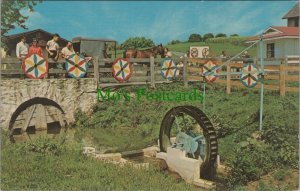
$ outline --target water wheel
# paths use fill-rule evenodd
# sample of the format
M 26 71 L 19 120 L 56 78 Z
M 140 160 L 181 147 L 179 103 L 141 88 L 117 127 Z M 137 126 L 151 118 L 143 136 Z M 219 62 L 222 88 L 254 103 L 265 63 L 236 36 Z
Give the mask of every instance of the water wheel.
M 10 137 L 11 142 L 24 142 L 28 140 L 32 140 L 42 136 L 53 138 L 57 137 L 57 135 L 61 134 L 66 131 L 65 127 L 67 123 L 66 123 L 64 111 L 62 109 L 57 103 L 49 99 L 45 98 L 36 97 L 25 102 L 21 104 L 13 114 L 9 123 Z
M 196 152 L 191 154 L 187 154 L 188 157 L 198 159 L 202 161 L 200 169 L 200 177 L 205 179 L 212 180 L 215 174 L 215 164 L 217 156 L 218 148 L 217 138 L 216 133 L 212 124 L 206 115 L 199 109 L 195 107 L 191 106 L 180 106 L 172 108 L 170 111 L 169 110 L 163 119 L 160 129 L 159 142 L 161 152 L 166 152 L 168 147 L 172 146 L 172 139 L 180 137 L 177 136 L 183 134 L 192 137 L 202 137 L 204 144 L 197 144 L 198 148 Z

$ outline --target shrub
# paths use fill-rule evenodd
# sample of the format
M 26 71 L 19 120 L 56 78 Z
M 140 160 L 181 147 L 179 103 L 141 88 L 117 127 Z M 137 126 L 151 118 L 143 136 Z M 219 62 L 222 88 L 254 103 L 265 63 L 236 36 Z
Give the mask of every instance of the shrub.
M 179 40 L 173 40 L 167 44 L 171 45 L 176 44 L 178 44 L 182 42 Z
M 188 42 L 200 42 L 202 39 L 200 34 L 191 34 L 189 37 Z
M 132 37 L 128 39 L 122 44 L 122 48 L 124 49 L 133 48 L 144 48 L 156 46 L 155 45 L 153 41 L 153 40 L 145 38 L 146 37 Z
M 245 184 L 250 181 L 259 180 L 260 176 L 266 173 L 271 169 L 273 165 L 272 150 L 269 146 L 252 138 L 248 138 L 247 141 L 240 142 L 240 143 L 235 151 L 236 155 L 230 163 L 229 166 L 230 168 L 229 175 L 227 178 L 227 184 L 230 188 L 235 185 L 241 185 Z
M 223 37 L 227 37 L 227 35 L 223 33 L 219 33 L 215 36 L 216 38 Z
M 38 153 L 44 155 L 59 155 L 64 149 L 63 145 L 64 141 L 65 140 L 61 140 L 61 142 L 55 142 L 55 139 L 45 138 L 42 137 L 38 139 L 33 141 L 26 142 L 21 148 L 22 151 L 23 149 L 23 152 L 31 152 Z
M 211 33 L 206 33 L 208 34 L 204 34 L 203 37 L 203 41 L 206 41 L 207 39 L 214 38 L 214 35 Z

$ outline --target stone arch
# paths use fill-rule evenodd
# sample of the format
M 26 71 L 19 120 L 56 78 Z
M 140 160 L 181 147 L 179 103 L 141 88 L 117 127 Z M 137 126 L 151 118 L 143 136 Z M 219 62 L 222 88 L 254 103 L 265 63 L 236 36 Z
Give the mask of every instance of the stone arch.
M 34 114 L 33 113 L 38 113 L 38 111 L 35 111 L 36 106 L 49 107 L 54 107 L 54 109 L 59 111 L 61 113 L 56 113 L 53 115 L 57 116 L 57 120 L 58 118 L 60 119 L 56 122 L 59 123 L 60 128 L 66 125 L 68 123 L 67 122 L 64 117 L 65 113 L 61 106 L 56 102 L 48 98 L 42 97 L 34 97 L 20 104 L 17 108 L 13 113 L 10 119 L 8 128 L 10 132 L 11 138 L 12 138 L 14 131 L 13 133 L 15 123 L 20 115 L 22 115 L 23 112 L 26 112 L 26 108 L 27 109 L 33 106 L 34 106 L 34 110 L 33 111 L 32 109 L 32 114 L 30 118 L 32 118 Z M 46 126 L 46 131 L 48 127 L 48 124 L 47 119 L 45 122 Z M 23 122 L 24 123 L 26 123 L 26 117 Z M 48 112 L 45 112 L 45 120 L 46 118 L 46 113 Z M 30 123 L 30 121 L 29 120 L 28 127 Z M 37 119 L 34 120 L 37 121 Z M 40 114 L 35 114 L 38 115 Z

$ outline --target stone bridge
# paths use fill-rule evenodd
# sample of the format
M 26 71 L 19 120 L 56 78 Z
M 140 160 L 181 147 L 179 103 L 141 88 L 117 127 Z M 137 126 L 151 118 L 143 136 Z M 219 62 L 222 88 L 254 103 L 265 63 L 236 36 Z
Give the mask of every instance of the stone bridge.
M 8 125 L 13 113 L 18 109 L 22 103 L 27 102 L 37 97 L 46 98 L 53 101 L 59 105 L 65 114 L 65 120 L 69 123 L 75 120 L 73 114 L 76 109 L 80 109 L 85 112 L 89 112 L 91 106 L 97 102 L 97 83 L 94 78 L 76 79 L 67 78 L 65 79 L 42 79 L 38 80 L 28 79 L 2 79 L 0 88 L 1 94 L 1 101 L 0 106 L 1 113 L 0 118 L 1 126 L 7 129 Z

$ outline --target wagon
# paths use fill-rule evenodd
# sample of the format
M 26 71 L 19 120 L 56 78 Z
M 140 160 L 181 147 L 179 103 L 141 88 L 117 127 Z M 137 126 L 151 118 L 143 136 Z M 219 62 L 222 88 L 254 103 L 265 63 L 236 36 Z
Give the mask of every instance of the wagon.
M 88 56 L 102 58 L 111 58 L 112 55 L 107 52 L 108 47 L 108 43 L 112 43 L 114 46 L 114 57 L 116 57 L 116 41 L 111 39 L 95 38 L 78 37 L 74 37 L 72 40 L 74 51 Z

